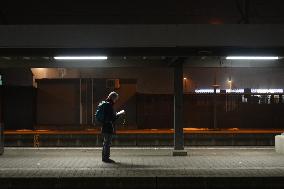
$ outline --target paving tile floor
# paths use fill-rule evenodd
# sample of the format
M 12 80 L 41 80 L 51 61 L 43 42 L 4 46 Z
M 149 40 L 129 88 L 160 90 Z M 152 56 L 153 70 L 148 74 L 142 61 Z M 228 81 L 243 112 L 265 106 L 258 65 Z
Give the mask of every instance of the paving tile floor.
M 172 148 L 125 148 L 111 148 L 111 158 L 115 160 L 116 164 L 106 164 L 101 161 L 101 148 L 5 148 L 5 153 L 0 158 L 0 177 L 74 177 L 284 177 L 284 156 L 275 152 L 274 148 L 268 147 L 203 147 L 185 148 L 188 152 L 188 156 L 172 156 Z

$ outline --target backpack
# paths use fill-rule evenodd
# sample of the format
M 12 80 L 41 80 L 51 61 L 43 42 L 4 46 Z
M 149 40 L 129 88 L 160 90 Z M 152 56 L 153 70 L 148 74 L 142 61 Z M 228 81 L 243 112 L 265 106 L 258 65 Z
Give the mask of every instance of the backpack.
M 102 101 L 102 103 L 101 101 L 97 107 L 95 114 L 95 118 L 97 122 L 102 123 L 104 123 L 105 116 L 104 113 L 106 111 L 104 111 L 106 103 L 107 103 L 106 101 Z

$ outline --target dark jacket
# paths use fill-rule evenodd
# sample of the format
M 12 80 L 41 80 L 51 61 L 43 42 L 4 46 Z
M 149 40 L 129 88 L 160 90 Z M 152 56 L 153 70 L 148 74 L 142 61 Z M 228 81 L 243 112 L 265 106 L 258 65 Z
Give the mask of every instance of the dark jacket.
M 114 129 L 114 121 L 119 117 L 116 114 L 116 113 L 113 108 L 113 104 L 114 104 L 112 100 L 110 99 L 108 99 L 104 102 L 106 103 L 104 107 L 104 122 L 102 126 L 102 131 L 100 132 L 104 133 L 113 134 L 115 132 Z

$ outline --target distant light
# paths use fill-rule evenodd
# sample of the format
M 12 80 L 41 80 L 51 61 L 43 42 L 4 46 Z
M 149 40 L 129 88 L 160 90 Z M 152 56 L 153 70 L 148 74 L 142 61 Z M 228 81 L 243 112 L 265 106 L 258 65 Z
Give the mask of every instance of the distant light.
M 196 92 L 194 93 L 214 93 L 214 89 L 198 89 L 194 91 Z M 216 89 L 218 90 L 215 92 L 219 93 L 220 91 L 220 89 Z
M 284 91 L 283 89 L 251 89 L 251 93 L 268 94 L 279 93 L 283 93 Z M 214 89 L 197 89 L 196 91 L 195 89 L 195 93 L 214 93 Z M 244 93 L 244 89 L 225 89 L 226 91 L 226 93 Z M 216 93 L 220 93 L 220 89 L 218 89 L 217 88 Z
M 251 89 L 251 92 L 254 93 L 283 93 L 283 89 Z
M 185 77 L 182 79 L 187 80 L 187 78 Z
M 276 60 L 280 58 L 277 56 L 227 56 L 226 59 L 229 60 Z
M 226 93 L 244 93 L 244 89 L 226 89 Z
M 231 75 L 228 80 L 229 83 L 233 82 L 232 81 Z
M 54 57 L 54 59 L 59 60 L 105 60 L 109 58 L 106 56 L 56 56 L 58 57 Z

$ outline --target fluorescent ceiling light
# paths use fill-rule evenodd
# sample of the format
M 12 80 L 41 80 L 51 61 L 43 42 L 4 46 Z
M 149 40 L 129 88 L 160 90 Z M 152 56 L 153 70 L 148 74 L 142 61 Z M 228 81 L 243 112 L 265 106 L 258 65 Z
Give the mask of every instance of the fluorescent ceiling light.
M 54 59 L 59 60 L 105 60 L 109 57 L 105 56 L 56 56 L 58 57 L 54 57 Z
M 227 56 L 226 59 L 233 60 L 276 60 L 280 58 L 277 56 Z

